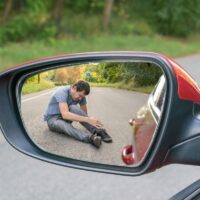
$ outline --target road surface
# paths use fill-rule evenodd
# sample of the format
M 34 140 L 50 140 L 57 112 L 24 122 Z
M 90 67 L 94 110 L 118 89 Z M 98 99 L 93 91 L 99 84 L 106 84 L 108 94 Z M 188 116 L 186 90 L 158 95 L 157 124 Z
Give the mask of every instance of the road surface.
M 147 101 L 149 95 L 142 93 L 112 88 L 91 88 L 91 94 L 85 98 L 87 98 L 88 112 L 90 116 L 93 116 L 102 121 L 106 129 L 113 139 L 113 143 L 102 143 L 101 147 L 98 149 L 89 144 L 83 143 L 65 135 L 52 132 L 48 129 L 46 122 L 43 121 L 43 115 L 50 99 L 55 90 L 56 89 L 46 90 L 41 92 L 23 96 L 21 106 L 23 121 L 30 136 L 34 142 L 47 151 L 58 155 L 94 162 L 115 165 L 124 165 L 121 159 L 121 155 L 123 147 L 131 142 L 132 132 L 132 128 L 129 124 L 129 119 L 135 117 L 138 111 Z M 88 131 L 78 123 L 73 122 L 74 126 L 86 132 Z

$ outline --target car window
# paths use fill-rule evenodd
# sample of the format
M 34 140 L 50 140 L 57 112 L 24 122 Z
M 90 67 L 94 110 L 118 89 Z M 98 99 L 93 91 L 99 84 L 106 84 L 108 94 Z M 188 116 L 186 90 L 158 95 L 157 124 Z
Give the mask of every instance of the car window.
M 153 96 L 153 99 L 155 104 L 159 109 L 161 111 L 164 100 L 166 88 L 165 85 L 165 79 L 163 75 L 160 79 L 158 84 L 155 90 L 155 92 Z
M 165 97 L 166 90 L 165 77 L 163 76 L 162 75 L 158 83 L 155 87 L 151 95 L 150 96 L 149 101 L 150 107 L 153 112 L 153 114 L 156 119 L 156 121 L 158 121 L 163 105 Z

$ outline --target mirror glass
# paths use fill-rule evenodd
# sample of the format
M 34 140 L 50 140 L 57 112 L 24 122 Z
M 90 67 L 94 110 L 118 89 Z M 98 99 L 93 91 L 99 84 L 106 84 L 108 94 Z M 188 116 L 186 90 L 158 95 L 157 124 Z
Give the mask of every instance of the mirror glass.
M 21 96 L 20 109 L 23 122 L 29 136 L 38 147 L 48 152 L 58 155 L 71 158 L 98 163 L 121 166 L 135 166 L 141 163 L 147 154 L 157 130 L 163 107 L 165 97 L 166 89 L 165 77 L 162 70 L 158 65 L 148 62 L 106 62 L 94 63 L 90 62 L 71 66 L 56 66 L 55 68 L 35 74 L 29 75 L 24 82 L 21 92 Z

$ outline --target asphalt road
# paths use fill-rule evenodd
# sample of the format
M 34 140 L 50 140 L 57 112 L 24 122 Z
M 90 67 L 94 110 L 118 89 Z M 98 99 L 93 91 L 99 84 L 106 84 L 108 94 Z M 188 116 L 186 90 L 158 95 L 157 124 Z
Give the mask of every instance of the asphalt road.
M 0 200 L 32 200 L 36 199 L 40 200 L 69 199 L 94 199 L 99 200 L 104 199 L 128 199 L 145 199 L 154 200 L 167 199 L 174 194 L 188 185 L 200 178 L 200 168 L 195 166 L 177 165 L 172 165 L 164 167 L 150 174 L 137 177 L 127 177 L 90 172 L 76 170 L 53 165 L 26 156 L 16 151 L 6 143 L 5 139 L 0 134 L 0 163 L 1 167 L 0 174 Z M 193 56 L 176 60 L 183 65 L 197 81 L 199 84 L 200 70 L 200 55 Z
M 182 66 L 194 79 L 200 86 L 200 55 L 198 54 L 194 55 L 188 56 L 187 57 L 181 58 L 176 59 L 176 62 Z
M 137 112 L 147 101 L 149 95 L 142 93 L 112 88 L 91 88 L 91 94 L 87 98 L 88 115 L 95 117 L 103 122 L 104 126 L 113 139 L 113 142 L 108 144 L 103 142 L 101 148 L 97 149 L 91 145 L 76 140 L 63 134 L 52 132 L 48 129 L 46 122 L 43 121 L 43 115 L 50 99 L 55 90 L 46 90 L 41 92 L 23 96 L 21 106 L 23 119 L 30 137 L 32 138 L 34 142 L 47 151 L 56 154 L 77 159 L 89 161 L 114 165 L 124 165 L 121 159 L 121 154 L 123 147 L 131 142 L 132 128 L 129 124 L 129 119 L 135 117 Z M 74 126 L 86 132 L 88 132 L 85 128 L 78 123 L 73 122 Z

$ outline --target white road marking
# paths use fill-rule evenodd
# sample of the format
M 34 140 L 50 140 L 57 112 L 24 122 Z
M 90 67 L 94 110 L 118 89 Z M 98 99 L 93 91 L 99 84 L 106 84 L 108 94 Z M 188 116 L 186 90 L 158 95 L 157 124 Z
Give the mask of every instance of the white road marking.
M 2 132 L 2 127 L 0 127 L 0 144 L 4 143 L 5 142 L 5 139 L 3 135 L 3 132 Z M 0 125 L 1 126 L 1 125 Z
M 0 129 L 0 144 L 4 143 L 5 139 L 2 132 L 1 131 Z
M 44 96 L 53 92 L 55 89 L 54 89 L 50 91 L 36 96 L 28 98 L 22 100 L 22 102 L 26 102 L 34 99 L 41 98 L 39 97 Z

